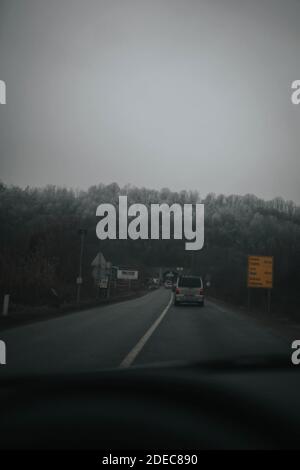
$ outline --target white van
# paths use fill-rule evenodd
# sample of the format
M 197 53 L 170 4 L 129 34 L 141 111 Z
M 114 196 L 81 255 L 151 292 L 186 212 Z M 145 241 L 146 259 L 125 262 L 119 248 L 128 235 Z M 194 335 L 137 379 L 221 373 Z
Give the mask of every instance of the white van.
M 181 303 L 196 303 L 200 305 L 200 306 L 204 306 L 204 293 L 203 282 L 200 276 L 181 276 L 177 281 L 174 298 L 174 305 L 178 305 Z

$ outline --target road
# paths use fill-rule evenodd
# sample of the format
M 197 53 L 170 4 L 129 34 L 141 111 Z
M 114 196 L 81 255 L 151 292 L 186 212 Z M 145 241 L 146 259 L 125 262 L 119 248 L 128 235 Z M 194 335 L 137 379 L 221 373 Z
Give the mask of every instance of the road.
M 127 301 L 113 304 L 19 327 L 1 332 L 0 338 L 6 342 L 7 354 L 7 366 L 1 366 L 0 375 L 12 374 L 47 373 L 99 370 L 103 368 L 122 367 L 169 361 L 204 361 L 214 359 L 223 359 L 252 354 L 289 353 L 289 345 L 283 340 L 257 324 L 253 319 L 208 301 L 203 308 L 196 306 L 183 306 L 175 307 L 170 301 L 172 294 L 169 290 L 162 288 L 142 297 Z

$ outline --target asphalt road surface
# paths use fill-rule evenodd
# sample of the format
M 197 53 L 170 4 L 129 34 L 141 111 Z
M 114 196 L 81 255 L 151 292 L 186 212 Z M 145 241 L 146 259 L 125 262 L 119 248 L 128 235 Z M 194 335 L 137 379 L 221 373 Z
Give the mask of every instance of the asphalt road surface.
M 232 358 L 247 355 L 287 354 L 290 346 L 282 339 L 272 334 L 270 330 L 262 327 L 249 317 L 222 307 L 210 301 L 202 308 L 198 306 L 183 306 L 175 307 L 172 302 L 172 292 L 163 288 L 136 299 L 91 309 L 60 317 L 23 326 L 0 332 L 0 338 L 6 342 L 7 354 L 7 365 L 0 368 L 0 375 L 11 374 L 15 375 L 36 373 L 97 371 L 104 368 L 119 367 L 176 361 L 201 361 Z

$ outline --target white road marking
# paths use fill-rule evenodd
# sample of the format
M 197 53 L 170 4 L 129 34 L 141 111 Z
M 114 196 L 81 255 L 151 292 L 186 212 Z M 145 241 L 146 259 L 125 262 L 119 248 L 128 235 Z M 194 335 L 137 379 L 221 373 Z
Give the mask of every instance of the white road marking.
M 131 366 L 134 361 L 143 348 L 165 316 L 173 302 L 173 295 L 171 295 L 170 301 L 161 314 L 138 342 L 134 347 L 128 354 L 121 363 L 119 367 L 123 368 L 127 368 Z

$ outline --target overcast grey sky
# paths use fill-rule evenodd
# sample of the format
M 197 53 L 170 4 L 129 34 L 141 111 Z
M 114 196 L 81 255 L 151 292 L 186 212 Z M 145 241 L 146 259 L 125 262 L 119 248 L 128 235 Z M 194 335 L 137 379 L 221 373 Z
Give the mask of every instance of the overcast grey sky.
M 0 134 L 1 180 L 10 184 L 42 186 L 47 183 L 85 188 L 93 184 L 114 182 L 157 188 L 184 189 L 198 189 L 203 196 L 209 192 L 242 194 L 251 193 L 269 199 L 279 195 L 300 203 L 300 106 L 291 104 L 291 82 L 300 78 L 300 2 L 296 0 L 167 0 L 0 0 L 0 78 L 7 84 L 7 105 L 0 105 Z

